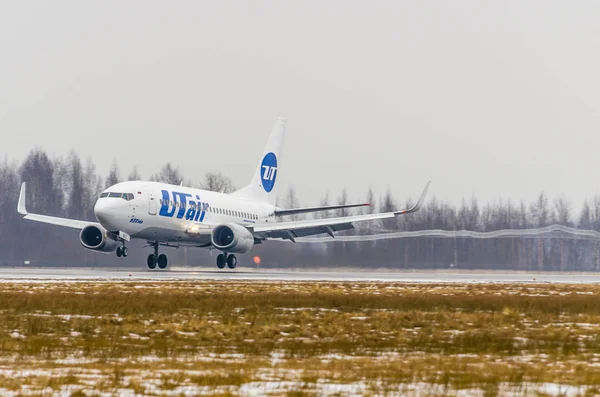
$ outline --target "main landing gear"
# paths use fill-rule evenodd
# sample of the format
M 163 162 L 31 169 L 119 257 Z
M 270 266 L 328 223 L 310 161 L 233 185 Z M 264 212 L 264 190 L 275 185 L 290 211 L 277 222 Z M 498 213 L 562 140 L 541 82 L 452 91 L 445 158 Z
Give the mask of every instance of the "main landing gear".
M 235 269 L 237 265 L 237 260 L 236 256 L 232 254 L 229 255 L 226 253 L 222 254 L 217 255 L 217 267 L 220 269 L 224 269 L 226 265 L 230 269 Z
M 154 242 L 156 243 L 151 243 L 151 245 L 154 249 L 154 253 L 147 256 L 147 265 L 149 269 L 154 269 L 158 266 L 162 270 L 167 268 L 168 262 L 166 254 L 158 254 L 158 250 L 159 246 L 158 242 Z

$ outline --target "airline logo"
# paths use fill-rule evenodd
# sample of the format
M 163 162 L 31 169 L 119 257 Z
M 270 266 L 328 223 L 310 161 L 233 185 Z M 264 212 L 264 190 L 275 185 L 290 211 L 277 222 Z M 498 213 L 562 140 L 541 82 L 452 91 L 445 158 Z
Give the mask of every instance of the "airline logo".
M 178 219 L 184 219 L 199 222 L 203 222 L 208 207 L 208 203 L 202 202 L 197 194 L 194 199 L 191 194 L 178 192 L 170 192 L 166 190 L 161 190 L 162 195 L 161 204 L 159 215 L 166 217 L 175 217 Z
M 275 153 L 270 152 L 265 155 L 261 164 L 261 176 L 262 186 L 266 192 L 271 192 L 274 187 L 276 179 L 277 171 L 277 159 Z

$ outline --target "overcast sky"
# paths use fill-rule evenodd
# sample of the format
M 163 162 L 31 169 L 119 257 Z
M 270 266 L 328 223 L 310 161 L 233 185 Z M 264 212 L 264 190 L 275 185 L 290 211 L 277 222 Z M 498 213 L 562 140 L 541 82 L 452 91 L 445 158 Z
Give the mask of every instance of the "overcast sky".
M 476 196 L 482 201 L 534 199 L 542 188 L 553 197 L 561 194 L 576 204 L 600 191 L 600 1 L 415 1 L 188 2 L 168 1 L 79 2 L 3 2 L 0 13 L 0 153 L 20 162 L 35 145 L 55 156 L 65 156 L 73 148 L 84 158 L 91 157 L 104 176 L 115 159 L 125 177 L 135 164 L 146 178 L 168 161 L 178 166 L 186 176 L 198 181 L 207 170 L 221 170 L 240 187 L 250 180 L 274 121 L 281 116 L 288 118 L 288 131 L 279 188 L 295 185 L 301 204 L 312 205 L 328 191 L 333 199 L 345 185 L 353 201 L 363 199 L 370 184 L 379 195 L 389 187 L 398 198 L 417 197 L 426 181 L 432 179 L 431 192 L 441 199 L 459 204 L 462 197 Z

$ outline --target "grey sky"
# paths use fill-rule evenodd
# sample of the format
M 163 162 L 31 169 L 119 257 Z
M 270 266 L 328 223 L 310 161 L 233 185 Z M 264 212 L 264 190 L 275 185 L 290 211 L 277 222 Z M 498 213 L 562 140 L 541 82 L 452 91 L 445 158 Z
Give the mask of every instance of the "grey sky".
M 114 2 L 3 2 L 0 12 L 0 115 L 1 153 L 21 161 L 32 147 L 40 146 L 53 155 L 64 156 L 73 148 L 84 158 L 91 156 L 104 176 L 114 158 L 126 175 L 136 163 L 145 178 L 169 160 L 188 176 L 199 180 L 206 170 L 222 170 L 239 186 L 249 182 L 266 139 L 277 116 L 288 117 L 288 133 L 280 183 L 286 187 L 293 182 L 303 204 L 314 204 L 328 190 L 333 199 L 345 185 L 352 199 L 362 199 L 370 184 L 379 195 L 389 186 L 397 197 L 417 197 L 426 180 L 432 179 L 432 194 L 458 204 L 461 198 L 532 200 L 543 188 L 553 197 L 561 193 L 577 204 L 598 191 L 600 111 L 600 1 L 492 1 L 288 2 L 162 2 L 140 1 Z

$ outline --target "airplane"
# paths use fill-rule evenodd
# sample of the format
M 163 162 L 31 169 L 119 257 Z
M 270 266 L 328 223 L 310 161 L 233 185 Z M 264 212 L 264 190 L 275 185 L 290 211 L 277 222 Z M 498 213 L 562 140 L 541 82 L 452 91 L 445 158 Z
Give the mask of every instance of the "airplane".
M 355 223 L 390 218 L 418 211 L 422 207 L 430 183 L 428 182 L 419 200 L 412 208 L 390 212 L 309 220 L 281 221 L 279 217 L 307 213 L 365 206 L 369 203 L 286 209 L 279 208 L 276 203 L 283 143 L 286 132 L 286 119 L 280 118 L 274 126 L 250 184 L 229 194 L 151 181 L 130 181 L 118 183 L 104 190 L 95 203 L 94 212 L 97 222 L 62 218 L 30 213 L 26 210 L 26 182 L 22 183 L 17 207 L 18 213 L 28 220 L 72 228 L 80 230 L 79 238 L 82 246 L 89 250 L 107 253 L 115 253 L 119 257 L 128 257 L 127 243 L 134 239 L 146 240 L 153 251 L 147 258 L 148 269 L 166 269 L 168 264 L 167 255 L 158 252 L 160 246 L 173 247 L 187 246 L 221 250 L 216 259 L 218 269 L 235 269 L 238 263 L 235 254 L 247 253 L 256 245 L 268 239 L 278 239 L 296 242 L 296 238 L 324 234 L 334 237 L 334 232 L 352 229 Z

